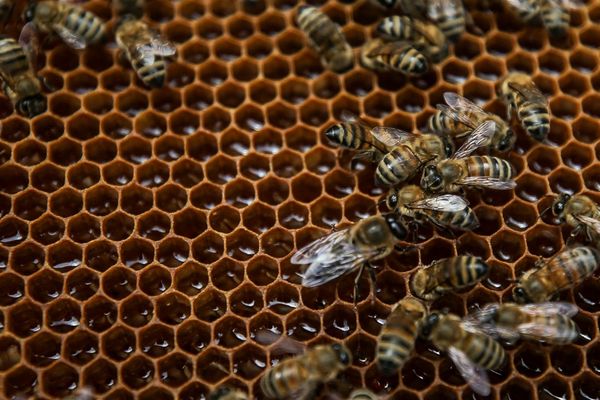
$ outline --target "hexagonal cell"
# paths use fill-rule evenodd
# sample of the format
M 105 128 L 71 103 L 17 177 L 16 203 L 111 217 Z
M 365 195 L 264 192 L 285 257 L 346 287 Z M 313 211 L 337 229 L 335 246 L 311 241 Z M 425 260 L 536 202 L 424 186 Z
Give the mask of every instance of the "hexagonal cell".
M 155 371 L 153 363 L 145 357 L 137 355 L 133 357 L 124 364 L 123 364 L 121 373 L 123 381 L 127 386 L 133 389 L 140 389 L 147 385 L 153 380 Z
M 13 270 L 19 274 L 26 276 L 32 274 L 41 269 L 45 262 L 45 252 L 43 248 L 33 243 L 27 242 L 19 246 L 15 247 L 12 251 L 9 264 L 12 270 Z
M 82 154 L 82 150 L 81 145 L 71 140 L 65 138 L 65 139 L 59 141 L 50 145 L 50 160 L 58 164 L 63 166 L 67 166 L 75 163 L 80 160 Z
M 252 132 L 258 131 L 262 129 L 264 125 L 264 118 L 263 114 L 260 109 L 252 105 L 242 106 L 242 107 L 236 111 L 234 115 L 235 121 L 238 127 L 247 131 Z
M 289 313 L 298 307 L 299 301 L 299 295 L 296 288 L 286 283 L 278 282 L 267 287 L 266 300 L 266 306 L 272 311 L 280 315 L 284 315 Z
M 550 107 L 552 114 L 559 118 L 566 120 L 572 120 L 578 115 L 580 111 L 578 103 L 567 97 L 561 96 L 556 98 L 550 102 Z M 585 99 L 582 105 L 586 106 Z M 586 109 L 583 110 L 589 114 L 590 110 L 585 111 Z
M 289 195 L 289 189 L 287 184 L 284 180 L 272 177 L 269 177 L 259 182 L 257 187 L 259 199 L 269 204 L 274 205 L 281 203 L 287 199 Z M 311 178 L 303 179 L 303 176 L 309 176 L 307 175 L 302 175 L 296 178 L 298 185 L 305 183 L 307 179 L 312 183 L 312 186 L 304 186 L 305 195 L 297 194 L 305 200 L 306 193 L 315 187 L 315 183 L 311 179 Z M 320 192 L 320 182 L 318 182 L 319 194 Z
M 152 208 L 153 203 L 152 192 L 149 190 L 140 186 L 134 185 L 126 186 L 121 193 L 121 208 L 126 212 L 135 215 L 142 214 Z
M 59 119 L 49 115 L 43 115 L 33 121 L 32 126 L 34 134 L 37 138 L 45 142 L 48 142 L 56 139 L 63 135 L 64 131 L 64 126 L 63 122 Z
M 7 310 L 7 322 L 6 326 L 9 331 L 22 338 L 28 337 L 36 333 L 41 330 L 43 323 L 42 309 L 39 306 L 28 300 L 25 300 Z
M 278 220 L 280 224 L 284 227 L 288 229 L 297 229 L 305 226 L 308 221 L 308 209 L 303 205 L 299 203 L 294 201 L 290 201 L 282 205 L 278 210 Z
M 93 138 L 99 134 L 99 120 L 95 117 L 89 114 L 81 112 L 77 114 L 68 120 L 66 129 L 68 134 L 74 138 L 80 140 L 87 140 Z
M 45 303 L 50 302 L 59 297 L 62 292 L 63 284 L 63 277 L 59 274 L 49 269 L 43 269 L 31 277 L 27 286 L 29 296 L 40 303 Z
M 59 299 L 49 305 L 46 311 L 46 325 L 52 330 L 58 333 L 66 333 L 78 327 L 80 323 L 81 315 L 81 311 L 78 303 L 70 299 Z
M 35 190 L 29 190 L 20 194 L 14 198 L 14 213 L 19 217 L 26 220 L 31 221 L 35 220 L 41 216 L 46 211 L 48 200 L 46 195 Z
M 102 337 L 102 347 L 106 355 L 113 360 L 118 361 L 123 361 L 130 357 L 135 352 L 136 346 L 136 339 L 133 331 L 123 326 L 117 326 L 105 333 Z
M 27 137 L 30 133 L 30 128 L 28 123 L 23 119 L 19 117 L 14 117 L 3 121 L 2 131 L 0 134 L 0 138 L 6 141 L 11 142 L 17 142 Z
M 249 154 L 249 155 L 241 159 L 239 164 L 240 168 L 240 173 L 245 177 L 252 180 L 257 180 L 262 178 L 267 175 L 270 169 L 269 161 L 266 157 L 256 154 Z
M 174 400 L 175 398 L 169 390 L 159 387 L 151 387 L 140 393 L 139 398 L 141 400 Z
M 117 306 L 106 298 L 99 295 L 92 298 L 85 303 L 84 308 L 84 321 L 86 326 L 93 331 L 98 332 L 102 332 L 110 328 L 117 320 Z
M 217 288 L 224 291 L 228 291 L 233 289 L 240 285 L 244 277 L 244 269 L 242 264 L 229 258 L 222 258 L 211 267 L 210 275 L 212 284 Z
M 104 292 L 110 297 L 116 300 L 120 300 L 130 295 L 136 288 L 136 276 L 134 272 L 128 269 L 121 267 L 114 268 L 110 268 L 102 277 L 102 287 Z
M 74 241 L 80 243 L 85 243 L 94 240 L 100 236 L 100 222 L 95 218 L 88 214 L 81 214 L 74 217 L 69 222 L 67 228 L 67 235 Z
M 157 89 L 152 91 L 150 100 L 153 108 L 158 111 L 164 113 L 170 113 L 181 106 L 182 100 L 179 92 L 173 89 L 164 87 L 164 88 Z M 154 117 L 145 122 L 148 129 L 147 133 L 155 135 L 163 125 L 164 120 Z M 143 114 L 138 116 L 138 118 L 143 118 L 143 116 L 149 114 Z
M 175 289 L 189 296 L 195 296 L 207 286 L 208 282 L 208 273 L 205 267 L 192 261 L 190 261 L 180 268 L 177 271 L 175 275 Z
M 67 90 L 71 91 L 77 94 L 84 94 L 92 91 L 97 88 L 98 82 L 97 77 L 89 73 L 77 71 L 75 73 L 67 75 L 66 80 L 66 86 Z
M 100 179 L 100 173 L 99 168 L 95 165 L 91 163 L 85 162 L 81 162 L 74 166 L 69 168 L 67 174 L 68 180 L 70 185 L 80 190 L 86 189 L 96 184 Z
M 154 324 L 144 328 L 139 334 L 140 347 L 144 354 L 154 358 L 163 356 L 173 350 L 174 346 L 174 335 L 172 329 L 162 324 Z
M 7 373 L 4 379 L 4 392 L 8 397 L 29 396 L 33 396 L 39 389 L 38 377 L 36 372 L 25 366 L 20 366 Z
M 119 186 L 124 185 L 128 183 L 132 180 L 133 176 L 133 168 L 128 164 L 122 161 L 114 161 L 103 167 L 102 174 L 104 181 L 109 184 L 115 186 Z
M 315 176 L 309 173 L 304 173 L 292 179 L 292 194 L 295 199 L 303 203 L 310 203 L 321 195 L 323 188 L 320 180 Z M 259 198 L 260 196 L 260 186 L 259 188 Z
M 44 388 L 45 392 L 54 397 L 64 397 L 73 393 L 79 384 L 79 374 L 74 368 L 63 362 L 58 362 L 42 373 L 41 380 L 42 387 Z
M 181 323 L 191 315 L 191 305 L 185 296 L 177 293 L 170 293 L 160 297 L 156 301 L 156 313 L 160 321 L 161 321 L 170 325 L 177 325 Z
M 226 66 L 220 62 L 216 61 L 209 61 L 202 64 L 199 70 L 199 77 L 201 81 L 212 86 L 216 86 L 222 84 L 226 80 L 228 75 Z
M 118 382 L 117 369 L 114 364 L 105 359 L 100 359 L 95 361 L 84 369 L 82 380 L 84 385 L 91 388 L 96 393 L 105 393 L 112 389 Z
M 275 103 L 268 106 L 267 109 L 267 119 L 270 124 L 277 128 L 286 129 L 284 128 L 289 128 L 296 124 L 297 119 L 296 112 L 293 108 L 289 108 L 289 107 L 282 103 Z M 310 107 L 310 110 L 314 110 L 314 105 Z
M 243 320 L 235 317 L 225 317 L 217 322 L 214 328 L 214 342 L 218 345 L 225 348 L 234 348 L 244 343 L 247 339 L 247 330 Z
M 95 294 L 99 287 L 99 279 L 97 274 L 86 268 L 78 268 L 77 270 L 67 276 L 66 291 L 69 295 L 78 300 L 82 301 L 86 300 Z
M 42 164 L 34 169 L 31 175 L 31 183 L 33 187 L 45 192 L 52 193 L 65 185 L 65 175 L 63 170 L 51 164 Z
M 326 122 L 329 118 L 326 105 L 319 101 L 313 100 L 309 100 L 309 101 L 300 106 L 300 117 L 303 122 L 309 125 L 316 126 L 320 126 Z
M 580 175 L 575 172 L 565 168 L 561 168 L 556 171 L 550 176 L 549 181 L 549 185 L 553 192 L 558 193 L 567 193 L 572 194 L 577 193 L 581 190 L 582 186 L 581 179 Z
M 46 367 L 61 357 L 61 341 L 59 336 L 46 332 L 41 332 L 33 337 L 26 342 L 24 350 L 25 358 L 33 365 L 37 367 Z
M 49 102 L 49 110 L 53 113 L 60 117 L 66 117 L 72 115 L 81 108 L 81 101 L 76 97 L 70 94 L 66 93 L 61 93 L 52 97 Z
M 129 297 L 122 302 L 120 309 L 121 320 L 128 325 L 137 328 L 141 327 L 149 323 L 153 317 L 154 311 L 152 302 L 145 296 L 140 294 L 137 294 Z
M 0 275 L 0 306 L 7 306 L 17 302 L 23 297 L 25 293 L 24 286 L 24 282 L 22 278 L 15 274 L 11 273 L 7 273 Z
M 279 152 L 283 144 L 282 138 L 279 132 L 269 129 L 265 129 L 253 135 L 253 145 L 256 151 L 261 153 L 272 154 Z M 250 160 L 255 161 L 257 165 L 248 165 L 248 167 L 258 171 L 264 170 L 268 172 L 269 168 L 262 168 L 265 161 L 265 159 L 259 156 L 251 155 L 243 160 L 245 164 L 250 164 Z M 256 172 L 253 174 L 261 177 L 263 177 Z
M 275 216 L 274 211 L 272 208 L 260 203 L 254 203 L 245 209 L 242 213 L 242 219 L 244 226 L 254 232 L 259 234 L 271 228 L 275 223 Z
M 47 151 L 45 146 L 37 141 L 38 140 L 30 139 L 17 144 L 14 151 L 14 158 L 17 163 L 26 166 L 34 166 L 42 162 L 46 159 Z
M 170 273 L 166 269 L 156 265 L 155 265 L 143 270 L 139 278 L 139 287 L 144 293 L 150 296 L 156 296 L 162 294 L 170 287 L 172 282 Z

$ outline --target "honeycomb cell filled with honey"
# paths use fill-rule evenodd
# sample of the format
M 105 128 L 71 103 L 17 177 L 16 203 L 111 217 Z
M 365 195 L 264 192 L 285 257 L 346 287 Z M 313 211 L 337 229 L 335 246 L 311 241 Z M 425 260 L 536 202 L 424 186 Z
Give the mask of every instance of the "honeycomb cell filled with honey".
M 349 156 L 329 144 L 322 131 L 348 110 L 378 124 L 412 131 L 423 129 L 445 91 L 457 91 L 487 109 L 505 115 L 496 93 L 498 80 L 510 71 L 527 72 L 550 101 L 551 129 L 547 144 L 535 142 L 521 132 L 509 159 L 517 171 L 515 192 L 474 192 L 468 196 L 482 226 L 455 237 L 426 227 L 418 232 L 422 263 L 458 254 L 482 256 L 491 267 L 489 277 L 471 289 L 443 296 L 432 305 L 462 315 L 485 303 L 509 299 L 512 281 L 541 257 L 549 257 L 563 247 L 569 232 L 538 215 L 548 207 L 550 194 L 600 191 L 600 27 L 600 2 L 595 0 L 571 11 L 571 26 L 565 41 L 550 39 L 542 28 L 526 26 L 498 7 L 492 13 L 474 5 L 470 13 L 481 34 L 467 31 L 451 49 L 451 55 L 419 79 L 368 71 L 358 64 L 341 75 L 325 70 L 294 21 L 298 0 L 148 0 L 144 18 L 177 45 L 177 53 L 169 63 L 165 87 L 149 90 L 118 57 L 114 44 L 76 51 L 59 42 L 45 48 L 40 73 L 50 85 L 47 111 L 30 120 L 16 114 L 5 97 L 0 102 L 0 397 L 63 398 L 85 388 L 101 399 L 203 399 L 221 384 L 237 387 L 263 399 L 258 382 L 266 368 L 290 355 L 278 337 L 285 335 L 308 346 L 342 340 L 354 354 L 353 365 L 340 376 L 340 381 L 396 400 L 477 399 L 448 359 L 422 341 L 399 375 L 383 377 L 374 362 L 377 336 L 393 305 L 410 292 L 407 281 L 420 262 L 415 251 L 393 255 L 377 265 L 377 298 L 371 302 L 366 278 L 361 281 L 357 306 L 352 297 L 354 274 L 320 288 L 301 288 L 298 267 L 289 261 L 297 249 L 331 230 L 373 215 L 384 191 L 373 183 L 373 166 L 362 164 L 351 170 Z M 597 274 L 560 297 L 580 307 L 575 319 L 583 333 L 576 343 L 558 348 L 527 341 L 506 349 L 510 359 L 503 369 L 490 373 L 493 399 L 598 399 L 600 384 L 600 279 Z M 339 24 L 357 55 L 386 11 L 369 0 L 309 0 Z M 108 1 L 92 0 L 83 5 L 113 25 L 116 17 Z

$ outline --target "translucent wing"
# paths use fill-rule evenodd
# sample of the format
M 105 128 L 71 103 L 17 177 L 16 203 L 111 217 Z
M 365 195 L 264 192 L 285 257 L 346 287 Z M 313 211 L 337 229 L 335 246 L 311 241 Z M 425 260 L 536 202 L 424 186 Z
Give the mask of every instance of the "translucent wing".
M 541 321 L 545 321 L 547 320 L 540 320 L 540 321 L 532 322 L 524 324 L 518 325 L 518 331 L 522 334 L 520 335 L 528 336 L 543 340 L 546 339 L 550 341 L 555 340 L 563 341 L 565 340 L 572 339 L 573 333 L 571 329 L 558 328 L 557 326 L 553 326 L 541 323 Z
M 500 303 L 491 303 L 493 304 L 488 304 L 481 309 L 470 314 L 463 319 L 463 326 L 466 330 L 483 332 L 488 335 L 496 338 L 500 337 L 508 340 L 515 341 L 519 339 L 520 335 L 518 331 L 514 329 L 508 329 L 497 326 L 494 321 L 494 317 L 500 306 Z
M 458 369 L 464 379 L 475 392 L 483 396 L 488 396 L 491 392 L 489 380 L 487 374 L 484 369 L 474 363 L 467 357 L 465 353 L 454 347 L 450 347 L 448 352 L 450 357 Z
M 65 43 L 71 47 L 78 50 L 84 49 L 86 47 L 86 43 L 83 37 L 75 34 L 63 26 L 58 24 L 54 24 L 53 27 L 54 31 L 58 34 Z
M 510 180 L 506 181 L 497 178 L 478 176 L 464 178 L 456 182 L 458 185 L 475 186 L 486 188 L 500 190 L 508 190 L 516 188 L 516 183 L 514 180 Z
M 482 119 L 486 118 L 489 114 L 485 111 L 469 100 L 453 92 L 445 92 L 443 96 L 448 106 L 458 114 L 456 114 L 458 121 L 471 125 L 474 123 L 472 116 L 475 116 L 478 122 Z
M 376 139 L 382 143 L 387 147 L 393 147 L 415 135 L 411 133 L 406 132 L 400 129 L 389 127 L 376 127 L 372 129 L 372 134 Z
M 569 9 L 572 8 L 578 8 L 582 7 L 586 4 L 585 3 L 579 0 L 545 0 L 547 1 L 553 5 L 557 7 L 561 7 Z
M 451 212 L 458 212 L 468 207 L 468 202 L 459 196 L 450 194 L 445 194 L 443 195 L 431 197 L 413 202 L 407 205 L 408 208 L 413 209 L 427 209 L 436 211 Z
M 531 0 L 506 0 L 508 5 L 516 10 L 521 13 L 525 13 L 526 15 L 539 12 L 538 2 L 536 1 L 532 2 Z
M 574 217 L 579 221 L 584 224 L 598 234 L 600 234 L 600 220 L 587 216 L 583 215 L 578 215 Z
M 564 315 L 568 317 L 572 317 L 578 313 L 578 308 L 573 304 L 565 302 L 545 302 L 539 303 L 520 306 L 524 312 L 534 315 L 540 315 L 544 316 L 549 315 Z
M 495 132 L 496 126 L 495 122 L 488 120 L 479 125 L 467 138 L 463 144 L 455 153 L 452 158 L 458 159 L 463 158 L 469 156 L 472 152 L 481 147 L 489 144 Z
M 297 251 L 290 260 L 294 264 L 309 264 L 318 259 L 324 252 L 329 251 L 343 241 L 347 240 L 347 229 L 343 229 L 322 237 L 310 243 Z
M 444 104 L 439 104 L 435 107 L 450 118 L 463 124 L 470 128 L 474 129 L 478 126 L 472 119 L 467 117 L 467 116 L 452 109 L 448 106 Z
M 529 85 L 522 85 L 518 83 L 513 82 L 509 82 L 508 86 L 519 93 L 522 96 L 529 101 L 534 102 L 542 103 L 543 104 L 547 104 L 547 100 L 545 96 L 541 92 L 533 83 Z
M 40 44 L 38 38 L 38 29 L 37 31 L 36 26 L 33 22 L 29 22 L 24 25 L 20 33 L 19 39 L 19 43 L 23 48 L 28 58 L 30 63 L 35 66 L 38 64 L 39 57 L 40 51 Z
M 350 111 L 346 110 L 342 110 L 342 111 L 340 116 L 342 121 L 350 123 L 356 123 L 360 121 L 359 117 Z
M 150 45 L 144 44 L 137 44 L 133 46 L 131 59 L 140 59 L 144 65 L 149 65 L 153 64 L 156 58 L 156 55 L 152 49 Z
M 428 5 L 427 11 L 427 15 L 431 20 L 436 21 L 448 16 L 457 14 L 456 10 L 463 7 L 461 0 L 429 0 Z
M 147 48 L 147 51 L 151 51 L 153 54 L 161 56 L 170 56 L 176 54 L 176 48 L 174 44 L 160 35 L 158 32 L 152 32 L 152 37 L 150 43 L 146 43 L 141 46 Z

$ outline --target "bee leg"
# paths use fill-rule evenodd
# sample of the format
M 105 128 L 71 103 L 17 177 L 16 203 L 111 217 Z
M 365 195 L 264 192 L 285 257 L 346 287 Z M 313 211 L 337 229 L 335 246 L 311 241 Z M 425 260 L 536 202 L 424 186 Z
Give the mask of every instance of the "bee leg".
M 368 264 L 367 263 L 370 280 L 370 284 L 371 294 L 370 292 L 371 302 L 374 303 L 375 302 L 377 290 L 376 275 L 374 268 Z
M 570 246 L 576 238 L 581 232 L 584 226 L 581 223 L 574 228 L 567 239 L 566 244 L 568 246 Z
M 362 264 L 355 278 L 354 283 L 353 294 L 354 304 L 356 307 L 358 300 L 358 294 L 359 282 L 362 275 L 365 267 L 368 263 L 363 263 L 365 264 Z

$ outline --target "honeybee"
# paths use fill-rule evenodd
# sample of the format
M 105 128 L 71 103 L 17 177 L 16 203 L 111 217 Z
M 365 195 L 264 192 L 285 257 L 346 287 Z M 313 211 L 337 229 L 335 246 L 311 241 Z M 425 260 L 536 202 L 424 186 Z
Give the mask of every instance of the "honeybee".
M 367 44 L 367 48 L 363 50 L 361 57 L 365 66 L 378 71 L 385 71 L 390 70 L 399 72 L 408 76 L 418 76 L 427 72 L 430 66 L 427 57 L 419 50 L 424 47 L 415 43 L 403 42 L 387 42 L 375 39 L 374 41 Z
M 18 112 L 26 117 L 31 118 L 45 111 L 47 102 L 46 98 L 42 93 L 42 85 L 32 69 L 28 55 L 23 47 L 13 39 L 8 37 L 0 38 L 0 77 L 2 80 L 2 90 L 11 101 Z
M 355 389 L 350 395 L 350 400 L 377 400 L 380 398 L 372 392 L 367 389 Z
M 436 196 L 428 196 L 419 186 L 413 185 L 407 185 L 398 190 L 391 189 L 386 198 L 386 204 L 388 208 L 403 216 L 413 218 L 418 221 L 426 220 L 432 223 L 436 226 L 444 228 L 451 228 L 463 230 L 471 230 L 476 229 L 479 225 L 478 218 L 465 200 L 458 196 L 449 194 Z
M 529 22 L 537 18 L 541 19 L 543 24 L 550 36 L 560 38 L 566 35 L 569 28 L 570 19 L 569 8 L 580 6 L 576 1 L 568 0 L 506 0 L 509 7 L 525 22 Z
M 296 20 L 298 25 L 303 32 L 307 35 L 310 46 L 320 55 L 321 60 L 325 67 L 335 72 L 343 72 L 351 68 L 354 64 L 354 54 L 339 26 L 335 23 L 325 14 L 316 8 L 308 5 L 303 5 L 298 8 Z
M 600 239 L 600 209 L 596 203 L 590 198 L 584 195 L 571 195 L 564 193 L 559 195 L 552 205 L 552 211 L 554 215 L 574 228 L 574 229 L 569 237 L 573 238 L 583 231 L 589 241 L 596 242 Z
M 427 310 L 425 306 L 420 300 L 408 297 L 400 301 L 391 312 L 379 336 L 377 346 L 377 360 L 378 366 L 382 373 L 387 376 L 391 375 L 397 372 L 409 357 L 413 349 L 422 324 L 427 314 Z
M 535 304 L 523 305 L 512 303 L 500 304 L 496 303 L 486 305 L 480 310 L 468 316 L 468 320 L 483 331 L 492 336 L 501 338 L 512 344 L 521 338 L 542 341 L 554 344 L 565 344 L 575 341 L 579 336 L 579 330 L 575 322 L 570 318 L 579 312 L 575 305 L 563 302 L 547 302 Z
M 451 158 L 427 165 L 424 169 L 420 184 L 427 193 L 436 193 L 442 191 L 448 193 L 460 192 L 462 186 L 469 186 L 505 190 L 514 188 L 516 184 L 512 178 L 514 174 L 513 168 L 509 162 L 501 158 L 488 156 L 469 156 L 473 151 L 485 143 L 494 129 L 494 121 L 487 121 L 476 128 L 472 135 L 480 139 L 479 141 L 470 140 L 465 142 Z
M 495 369 L 501 367 L 505 362 L 506 354 L 501 345 L 492 338 L 471 325 L 463 323 L 458 316 L 451 314 L 442 314 L 438 312 L 433 312 L 426 319 L 421 330 L 421 336 L 431 341 L 439 350 L 447 352 L 464 379 L 475 392 L 483 396 L 489 395 L 491 391 L 489 381 L 485 369 Z
M 442 31 L 434 24 L 406 16 L 401 16 L 395 15 L 384 18 L 377 26 L 377 32 L 387 40 L 394 41 L 407 41 L 413 43 L 419 43 L 423 45 L 420 49 L 426 55 L 434 62 L 438 62 L 447 57 L 448 53 L 448 42 L 446 37 Z
M 505 121 L 496 115 L 487 112 L 482 109 L 469 100 L 453 92 L 444 92 L 444 99 L 448 105 L 438 104 L 437 107 L 438 112 L 431 117 L 427 125 L 431 131 L 440 134 L 449 134 L 457 138 L 463 137 L 479 125 L 485 121 L 493 121 L 495 124 L 495 133 L 490 139 L 488 144 L 490 148 L 502 152 L 510 150 L 514 145 L 516 138 L 513 131 Z
M 166 74 L 166 66 L 164 57 L 173 55 L 176 51 L 175 45 L 161 36 L 160 33 L 153 30 L 144 22 L 136 18 L 132 15 L 125 15 L 119 22 L 116 31 L 116 43 L 129 61 L 139 77 L 145 84 L 151 87 L 156 88 L 163 86 Z
M 260 380 L 260 386 L 264 394 L 270 398 L 278 399 L 290 397 L 299 398 L 313 391 L 317 384 L 327 382 L 335 378 L 338 374 L 352 364 L 352 356 L 350 352 L 344 345 L 338 343 L 329 345 L 319 345 L 307 350 L 301 355 L 286 359 L 269 369 Z
M 115 10 L 115 15 L 119 16 L 123 16 L 127 14 L 133 15 L 137 18 L 143 18 L 144 6 L 145 0 L 113 0 L 113 6 Z
M 394 186 L 412 177 L 425 163 L 446 158 L 452 155 L 454 148 L 453 144 L 446 136 L 442 136 L 431 134 L 423 134 L 417 135 L 409 133 L 399 129 L 387 127 L 375 127 L 372 131 L 373 137 L 388 151 L 378 163 L 375 174 L 375 179 L 377 183 L 383 186 Z
M 55 33 L 69 46 L 76 49 L 82 49 L 91 44 L 97 43 L 104 39 L 105 35 L 105 24 L 99 17 L 79 6 L 60 1 L 42 1 L 38 2 L 30 2 L 25 11 L 24 18 L 27 23 L 25 29 L 32 29 L 36 28 L 40 31 L 46 33 Z
M 361 120 L 347 111 L 342 111 L 342 122 L 332 125 L 325 130 L 325 135 L 329 141 L 338 146 L 357 151 L 354 158 L 359 159 L 365 159 L 372 162 L 378 162 L 387 150 L 384 145 L 377 140 L 372 134 L 372 128 L 365 122 Z
M 547 136 L 550 130 L 550 123 L 549 108 L 547 100 L 535 85 L 528 75 L 520 73 L 510 73 L 504 80 L 499 88 L 499 94 L 508 107 L 508 119 L 510 120 L 513 112 L 515 112 L 520 123 L 530 136 L 539 141 L 543 141 Z
M 370 274 L 373 290 L 374 284 L 374 271 L 370 266 L 370 262 L 387 257 L 395 248 L 403 250 L 397 246 L 397 242 L 407 237 L 407 230 L 394 213 L 389 213 L 384 215 L 376 215 L 361 220 L 348 228 L 337 231 L 316 240 L 297 251 L 291 258 L 293 264 L 308 265 L 303 274 L 302 285 L 306 287 L 313 287 L 322 285 L 360 268 L 359 272 L 355 280 L 354 291 L 354 299 L 357 300 L 358 282 L 366 266 Z
M 248 400 L 248 394 L 240 390 L 225 386 L 221 386 L 214 391 L 208 396 L 208 400 Z
M 429 266 L 424 268 L 420 268 L 411 276 L 410 285 L 413 292 L 419 298 L 430 301 L 438 298 L 447 292 L 459 290 L 474 285 L 479 282 L 487 276 L 489 272 L 489 267 L 481 258 L 470 256 L 456 256 L 435 261 Z
M 535 264 L 534 268 L 526 272 L 521 276 L 513 289 L 513 297 L 516 302 L 520 304 L 527 303 L 540 303 L 550 300 L 557 295 L 560 291 L 573 287 L 581 282 L 595 271 L 600 261 L 600 253 L 592 247 L 581 246 L 579 247 L 568 248 L 546 261 L 539 261 Z

